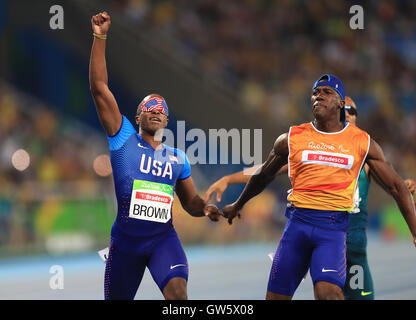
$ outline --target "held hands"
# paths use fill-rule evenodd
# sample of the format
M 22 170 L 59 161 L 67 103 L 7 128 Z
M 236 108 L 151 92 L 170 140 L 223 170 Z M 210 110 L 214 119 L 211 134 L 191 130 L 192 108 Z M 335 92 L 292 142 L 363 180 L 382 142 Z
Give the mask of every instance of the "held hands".
M 218 208 L 218 207 L 212 204 L 209 204 L 205 206 L 204 210 L 205 216 L 208 216 L 211 221 L 215 221 L 215 222 L 219 221 L 219 217 L 222 216 L 228 219 L 228 223 L 231 225 L 232 224 L 232 220 L 236 217 L 241 218 L 241 214 L 239 213 L 240 209 L 237 209 L 236 205 L 234 204 L 227 205 L 227 206 L 223 208 L 222 213 Z
M 219 218 L 222 214 L 218 208 L 214 205 L 213 204 L 209 204 L 205 206 L 204 210 L 205 216 L 209 216 L 208 217 L 211 221 L 215 221 L 215 222 L 219 221 Z
M 207 202 L 211 199 L 212 196 L 216 191 L 217 195 L 216 200 L 220 203 L 222 195 L 227 188 L 229 183 L 226 175 L 217 181 L 209 187 L 210 188 L 206 191 L 204 201 Z M 223 216 L 223 217 L 228 219 L 228 222 L 231 226 L 233 220 L 237 215 L 239 219 L 241 217 L 240 213 L 237 211 L 235 206 L 232 204 L 223 208 L 222 212 L 220 212 L 217 207 L 212 205 L 218 211 L 215 215 L 216 220 L 210 217 L 211 220 L 218 221 L 219 214 Z M 206 207 L 211 206 L 210 204 Z
M 111 24 L 111 21 L 110 17 L 108 13 L 104 11 L 104 12 L 98 14 L 93 16 L 91 20 L 93 32 L 95 34 L 105 36 L 108 31 Z
M 237 207 L 236 202 L 233 203 L 224 207 L 222 211 L 224 218 L 228 218 L 228 222 L 231 226 L 232 223 L 232 220 L 237 216 L 240 220 L 241 216 L 240 211 L 242 209 Z
M 204 209 L 205 216 L 209 217 L 211 221 L 215 221 L 215 222 L 219 221 L 219 217 L 222 216 L 228 219 L 228 223 L 231 225 L 232 224 L 232 220 L 236 217 L 241 218 L 241 214 L 238 212 L 242 209 L 237 209 L 237 207 L 234 202 L 233 204 L 228 205 L 223 208 L 222 213 L 215 205 L 211 204 L 206 205 Z

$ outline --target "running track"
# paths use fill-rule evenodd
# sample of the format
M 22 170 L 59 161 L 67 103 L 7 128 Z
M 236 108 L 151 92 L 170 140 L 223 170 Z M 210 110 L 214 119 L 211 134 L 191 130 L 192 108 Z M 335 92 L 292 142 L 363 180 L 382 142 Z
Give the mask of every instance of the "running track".
M 104 264 L 96 252 L 79 255 L 52 257 L 29 257 L 0 260 L 0 299 L 19 300 L 65 299 L 70 300 L 74 299 L 101 300 L 103 295 Z M 193 246 L 185 247 L 190 265 L 190 273 L 188 289 L 188 298 L 205 300 L 218 299 L 247 300 L 264 300 L 271 261 L 267 254 L 275 251 L 277 244 L 269 243 L 251 243 L 226 246 Z M 416 299 L 416 249 L 410 241 L 405 241 L 386 243 L 379 240 L 377 235 L 370 235 L 368 243 L 369 263 L 373 273 L 376 295 L 376 299 L 396 299 L 401 300 Z M 152 280 L 150 274 L 146 271 L 144 278 L 135 299 L 149 299 L 154 300 L 163 298 L 157 287 Z M 64 289 L 52 290 L 49 285 L 50 278 L 54 275 L 49 272 L 52 265 L 59 265 L 63 267 L 64 273 Z M 295 293 L 294 299 L 313 299 L 313 294 L 311 280 L 309 274 Z

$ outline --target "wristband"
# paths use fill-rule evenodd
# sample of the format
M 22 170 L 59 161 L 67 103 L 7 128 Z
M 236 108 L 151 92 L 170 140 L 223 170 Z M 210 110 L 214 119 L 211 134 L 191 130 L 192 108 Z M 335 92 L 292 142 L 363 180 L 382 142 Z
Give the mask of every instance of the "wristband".
M 106 34 L 102 35 L 94 33 L 93 32 L 93 36 L 99 39 L 106 40 L 107 39 L 107 35 Z

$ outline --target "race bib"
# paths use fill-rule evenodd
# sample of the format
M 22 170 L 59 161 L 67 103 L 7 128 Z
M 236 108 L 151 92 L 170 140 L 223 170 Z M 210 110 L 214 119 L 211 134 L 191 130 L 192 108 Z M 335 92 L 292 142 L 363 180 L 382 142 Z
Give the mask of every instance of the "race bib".
M 173 198 L 173 186 L 165 184 L 146 181 L 138 180 L 134 180 L 129 211 L 129 217 L 132 218 L 163 223 L 168 222 L 171 218 L 171 209 Z

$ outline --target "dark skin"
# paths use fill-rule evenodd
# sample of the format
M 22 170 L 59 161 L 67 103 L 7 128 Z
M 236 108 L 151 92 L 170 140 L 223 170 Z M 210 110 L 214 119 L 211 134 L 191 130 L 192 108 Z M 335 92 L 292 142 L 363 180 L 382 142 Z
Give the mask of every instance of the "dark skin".
M 405 183 L 392 167 L 386 160 L 382 150 L 378 144 L 372 138 L 365 162 L 369 167 L 374 178 L 387 192 L 393 196 L 406 222 L 413 237 L 413 242 L 416 247 L 416 216 L 415 205 L 412 197 Z M 234 203 L 226 206 L 223 210 L 224 217 L 228 218 L 230 225 L 235 217 L 241 218 L 240 212 L 246 202 L 264 190 L 274 178 L 276 174 L 283 166 L 287 164 L 289 152 L 288 147 L 288 133 L 284 133 L 277 138 L 271 151 L 267 159 L 262 166 L 259 173 L 251 177 L 242 193 Z M 324 132 L 336 132 L 342 130 L 344 124 L 340 120 L 340 111 L 345 102 L 340 97 L 335 90 L 330 87 L 322 86 L 315 89 L 312 93 L 311 99 L 312 111 L 315 119 L 314 124 L 317 129 Z M 336 285 L 323 281 L 319 281 L 314 286 L 315 299 L 343 299 L 342 289 Z M 278 294 L 268 291 L 266 295 L 266 299 L 283 299 L 288 300 L 293 297 Z
M 108 86 L 108 80 L 105 55 L 106 40 L 94 37 L 91 53 L 89 71 L 90 89 L 93 96 L 98 116 L 103 127 L 108 136 L 112 136 L 117 133 L 122 123 L 122 116 L 119 110 L 117 102 L 114 96 Z M 198 196 L 192 177 L 189 178 L 177 181 L 175 187 L 176 193 L 183 207 L 191 216 L 198 217 L 202 217 L 206 216 L 213 221 L 219 221 L 220 213 L 217 207 L 213 205 L 207 205 L 202 198 Z M 161 140 L 158 134 L 165 128 L 168 122 L 167 116 L 156 110 L 149 112 L 142 111 L 135 116 L 136 122 L 140 127 L 139 133 L 143 139 L 151 145 L 155 150 L 161 147 Z M 180 300 L 187 299 L 187 284 L 185 279 L 180 277 L 175 277 L 170 280 L 163 290 L 163 294 L 166 300 L 171 299 Z M 105 11 L 92 17 L 91 21 L 93 32 L 100 35 L 106 35 L 111 24 L 110 16 Z

